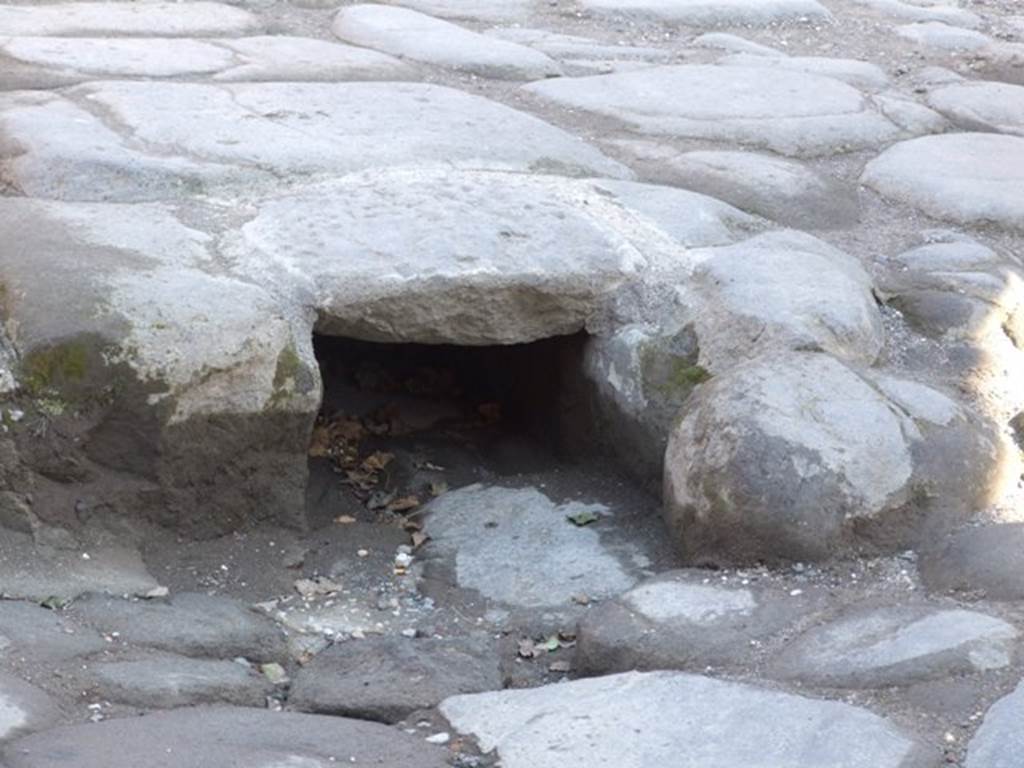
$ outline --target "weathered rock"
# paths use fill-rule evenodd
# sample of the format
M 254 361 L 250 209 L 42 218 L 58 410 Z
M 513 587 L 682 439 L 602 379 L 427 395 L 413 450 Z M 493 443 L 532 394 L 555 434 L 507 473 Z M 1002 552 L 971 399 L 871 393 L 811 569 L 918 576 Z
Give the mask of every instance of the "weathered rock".
M 921 577 L 929 590 L 937 592 L 966 592 L 991 600 L 1024 601 L 1024 523 L 993 525 L 967 528 L 955 534 L 944 545 L 931 548 L 922 554 L 919 563 Z
M 426 556 L 439 561 L 438 567 L 452 570 L 455 583 L 461 588 L 474 590 L 490 601 L 529 608 L 566 606 L 582 591 L 595 600 L 610 597 L 630 588 L 636 580 L 636 570 L 623 547 L 619 552 L 601 543 L 601 521 L 582 527 L 573 524 L 567 517 L 585 513 L 609 519 L 614 511 L 602 505 L 577 502 L 557 504 L 533 488 L 518 489 L 473 485 L 441 495 L 425 508 L 427 533 L 432 537 Z
M 745 53 L 741 52 L 719 59 L 717 63 L 723 65 L 776 68 L 829 77 L 845 82 L 862 90 L 877 91 L 886 88 L 889 83 L 889 78 L 881 68 L 869 62 L 853 59 L 810 56 L 786 56 L 782 55 L 766 56 L 755 53 Z
M 91 653 L 103 649 L 106 645 L 102 638 L 93 630 L 73 624 L 63 613 L 46 609 L 32 603 L 4 600 L 0 604 L 0 657 L 25 657 L 48 661 L 58 661 Z
M 171 708 L 220 703 L 252 707 L 265 706 L 266 697 L 273 692 L 274 686 L 265 676 L 238 662 L 225 660 L 200 660 L 182 657 L 161 657 L 147 660 L 108 662 L 90 665 L 89 671 L 101 696 L 112 701 L 139 707 L 154 708 Z
M 1024 751 L 1024 732 L 1019 725 L 1024 717 L 1024 683 L 1021 683 L 1013 692 L 999 700 L 988 710 L 980 727 L 968 745 L 966 768 L 1015 768 L 1020 762 L 1020 756 Z
M 526 91 L 546 101 L 614 119 L 641 133 L 727 141 L 795 156 L 814 156 L 868 147 L 909 135 L 871 104 L 871 100 L 851 86 L 831 78 L 762 66 L 707 66 L 685 65 L 649 68 L 641 71 L 582 78 L 556 79 L 524 86 Z
M 0 6 L 0 38 L 10 36 L 88 36 L 92 35 L 113 36 L 208 36 L 240 34 L 260 29 L 258 18 L 243 9 L 216 2 L 149 2 L 144 5 L 118 2 L 66 2 L 59 4 L 12 5 Z
M 755 42 L 733 34 L 721 32 L 711 32 L 700 35 L 692 41 L 692 45 L 703 48 L 718 49 L 733 53 L 745 53 L 772 56 L 781 56 L 785 54 L 775 48 Z
M 534 4 L 534 0 L 503 0 L 499 3 L 489 0 L 388 0 L 388 4 L 404 6 L 438 18 L 494 22 L 516 21 L 528 17 Z
M 807 611 L 814 604 L 809 593 L 792 596 L 783 590 L 721 582 L 718 578 L 708 578 L 706 571 L 670 571 L 638 585 L 617 598 L 590 608 L 578 625 L 575 670 L 586 676 L 633 670 L 684 669 L 702 669 L 709 665 L 733 666 L 747 658 L 753 645 L 781 629 Z
M 494 641 L 487 637 L 409 639 L 402 637 L 374 637 L 333 644 L 303 667 L 292 686 L 289 698 L 289 707 L 302 711 L 354 717 L 385 722 L 396 722 L 417 710 L 431 708 L 450 696 L 501 689 L 503 681 Z
M 980 133 L 958 133 L 919 138 L 897 144 L 884 152 L 866 166 L 862 181 L 887 197 L 913 205 L 931 216 L 965 225 L 994 224 L 1010 230 L 1024 231 L 1024 198 L 1013 193 L 1024 183 L 1024 138 Z
M 941 22 L 970 29 L 981 25 L 981 18 L 975 14 L 959 7 L 956 3 L 937 2 L 919 3 L 900 0 L 853 0 L 856 4 L 868 7 L 893 17 L 918 22 Z
M 239 602 L 229 598 L 195 593 L 181 593 L 167 600 L 130 601 L 100 596 L 90 596 L 75 603 L 72 610 L 74 615 L 104 633 L 117 632 L 120 641 L 128 644 L 154 648 L 181 655 L 227 659 L 240 656 L 256 661 L 272 661 L 286 658 L 287 654 L 282 633 L 275 624 Z
M 18 740 L 4 757 L 9 768 L 133 768 L 207 768 L 211 766 L 244 765 L 250 768 L 317 768 L 348 763 L 371 764 L 385 768 L 444 768 L 446 751 L 380 724 L 337 718 L 234 707 L 198 707 L 90 724 L 68 726 Z
M 171 38 L 14 37 L 0 43 L 0 88 L 43 88 L 105 78 L 206 76 L 215 81 L 274 81 L 408 80 L 415 78 L 415 69 L 391 56 L 362 48 L 308 38 L 281 36 L 261 36 L 235 39 L 202 40 Z
M 404 8 L 366 4 L 341 8 L 331 27 L 336 36 L 348 42 L 386 52 L 400 57 L 493 78 L 520 80 L 529 80 L 560 74 L 559 66 L 543 53 L 521 45 L 488 37 L 451 23 Z
M 271 183 L 283 175 L 336 174 L 373 167 L 424 164 L 621 177 L 630 176 L 629 171 L 576 138 L 537 119 L 482 98 L 439 86 L 399 83 L 269 83 L 222 85 L 125 81 L 81 85 L 58 94 L 30 93 L 0 95 L 0 120 L 4 125 L 0 147 L 0 174 L 8 185 L 26 195 L 74 200 L 134 201 L 176 197 L 227 184 Z M 380 136 L 379 125 L 388 124 L 388 137 Z
M 899 607 L 862 609 L 810 630 L 790 643 L 770 664 L 768 673 L 778 677 L 834 687 L 865 688 L 903 685 L 952 675 L 1001 669 L 1013 663 L 1019 632 L 1007 622 L 981 613 L 957 609 L 938 610 L 925 607 Z
M 947 117 L 959 128 L 966 131 L 977 131 L 996 132 L 1024 136 L 1024 86 L 993 82 L 964 81 L 960 83 L 947 84 L 930 90 L 927 95 L 929 105 Z
M 676 672 L 625 673 L 538 688 L 453 697 L 442 703 L 441 711 L 459 732 L 474 734 L 485 752 L 495 751 L 506 768 L 560 768 L 566 765 L 671 765 L 680 768 L 734 768 L 754 760 L 762 768 L 810 764 L 838 768 L 907 768 L 928 765 L 919 746 L 889 723 L 861 708 Z
M 11 675 L 0 673 L 0 743 L 7 742 L 22 735 L 51 727 L 62 719 L 61 713 L 55 702 L 44 692 L 20 679 Z
M 900 36 L 913 41 L 923 48 L 943 51 L 952 50 L 977 50 L 985 47 L 992 41 L 987 36 L 979 32 L 954 26 L 939 21 L 927 21 L 914 23 L 897 27 L 895 31 Z
M 725 201 L 741 209 L 766 217 L 786 226 L 810 228 L 843 228 L 853 225 L 858 219 L 858 201 L 855 191 L 834 179 L 825 177 L 798 163 L 769 155 L 737 151 L 699 151 L 680 153 L 668 147 L 645 141 L 623 141 L 616 145 L 628 154 L 631 165 L 641 171 L 645 178 L 662 183 L 684 187 Z
M 830 18 L 828 11 L 815 0 L 580 0 L 584 9 L 597 13 L 612 13 L 654 20 L 704 26 L 725 25 L 768 25 L 776 22 L 818 20 Z
M 977 426 L 947 397 L 922 385 L 886 376 L 859 374 L 829 356 L 811 353 L 789 353 L 740 365 L 703 385 L 670 437 L 665 466 L 665 518 L 683 553 L 690 561 L 704 559 L 742 561 L 826 558 L 841 550 L 866 546 L 892 550 L 916 541 L 934 527 L 949 526 L 1003 490 L 993 488 L 1001 454 L 992 436 Z
M 592 38 L 557 33 L 548 30 L 518 27 L 504 27 L 485 31 L 486 35 L 523 45 L 527 45 L 565 63 L 578 65 L 582 62 L 591 62 L 596 66 L 604 65 L 609 67 L 626 66 L 631 62 L 656 63 L 667 61 L 672 57 L 670 52 L 655 47 L 620 44 L 612 45 Z

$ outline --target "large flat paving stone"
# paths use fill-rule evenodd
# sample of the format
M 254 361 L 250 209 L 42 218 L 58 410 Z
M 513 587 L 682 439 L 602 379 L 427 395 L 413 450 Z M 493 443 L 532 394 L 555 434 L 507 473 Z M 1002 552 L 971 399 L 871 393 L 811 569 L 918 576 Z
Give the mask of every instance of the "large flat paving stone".
M 578 139 L 538 119 L 488 100 L 439 86 L 401 83 L 266 83 L 222 85 L 120 81 L 81 85 L 56 94 L 29 92 L 0 95 L 0 163 L 5 184 L 26 195 L 71 200 L 131 201 L 176 197 L 227 184 L 275 183 L 281 176 L 342 173 L 381 166 L 427 164 L 618 177 L 628 177 L 630 172 Z
M 525 90 L 541 99 L 557 105 L 610 118 L 644 134 L 716 140 L 772 150 L 785 155 L 814 156 L 868 147 L 910 135 L 883 113 L 860 90 L 832 78 L 763 66 L 730 66 L 680 65 L 649 68 L 640 71 L 580 78 L 562 78 L 525 85 Z
M 560 68 L 557 63 L 541 52 L 519 44 L 482 35 L 453 23 L 435 18 L 410 9 L 380 5 L 353 5 L 340 9 L 331 27 L 335 35 L 344 41 L 412 60 L 497 79 L 530 80 L 560 74 Z
M 530 689 L 452 697 L 441 704 L 441 711 L 459 732 L 474 735 L 485 752 L 495 751 L 506 768 L 561 768 L 566 765 L 646 766 L 669 765 L 679 768 L 732 768 L 752 764 L 762 768 L 793 768 L 797 766 L 828 766 L 832 768 L 908 768 L 929 765 L 913 740 L 885 720 L 861 708 L 687 674 L 664 672 L 628 673 Z
M 86 627 L 76 625 L 60 612 L 46 609 L 30 602 L 3 600 L 0 604 L 0 658 L 23 657 L 48 661 L 58 661 L 92 653 L 105 648 L 106 644 L 98 633 Z
M 945 84 L 929 90 L 927 96 L 928 104 L 951 120 L 956 126 L 964 130 L 994 132 L 1024 136 L 1024 86 L 997 82 L 964 81 Z
M 527 18 L 535 5 L 534 0 L 503 0 L 499 3 L 492 0 L 388 0 L 388 4 L 410 8 L 439 18 L 498 23 L 516 21 Z
M 156 714 L 53 729 L 43 734 L 19 739 L 4 755 L 9 768 L 152 768 L 204 768 L 235 765 L 251 768 L 320 768 L 350 764 L 380 766 L 384 768 L 444 768 L 446 751 L 380 724 L 331 717 L 232 707 L 200 707 L 174 710 Z
M 885 196 L 911 205 L 936 218 L 964 225 L 992 224 L 1011 230 L 1024 231 L 1024 198 L 1018 192 L 1024 182 L 1024 138 L 983 133 L 955 133 L 914 139 L 896 144 L 867 164 L 861 180 Z
M 930 590 L 938 592 L 957 592 L 977 595 L 989 600 L 1006 601 L 1024 601 L 1024 523 L 1006 523 L 967 528 L 953 535 L 947 542 L 924 553 L 919 562 L 919 569 L 923 581 Z
M 829 17 L 828 10 L 815 0 L 579 0 L 583 9 L 597 13 L 612 13 L 661 21 L 703 26 L 717 26 L 764 25 L 788 21 L 824 20 Z
M 1024 681 L 1013 692 L 999 700 L 989 708 L 980 727 L 968 745 L 966 768 L 1015 768 L 1019 765 L 1024 754 L 1024 728 L 1020 727 L 1024 719 Z
M 878 12 L 889 17 L 916 22 L 941 22 L 952 26 L 971 29 L 980 26 L 982 21 L 979 16 L 961 7 L 955 2 L 921 2 L 898 0 L 852 0 L 853 3 Z
M 413 712 L 434 707 L 449 696 L 502 689 L 503 682 L 496 645 L 491 637 L 440 638 L 410 639 L 403 637 L 373 637 L 336 643 L 320 653 L 301 669 L 292 685 L 288 702 L 290 708 L 308 712 L 354 717 L 385 722 L 397 722 Z
M 261 25 L 256 17 L 242 8 L 215 2 L 157 2 L 137 3 L 115 2 L 66 2 L 64 3 L 0 6 L 0 38 L 10 36 L 87 36 L 91 35 L 114 36 L 208 36 L 241 34 L 259 30 Z
M 410 80 L 416 77 L 415 69 L 391 56 L 362 48 L 314 39 L 288 36 L 259 36 L 234 39 L 55 37 L 16 37 L 0 42 L 0 89 L 45 88 L 107 78 L 136 78 L 204 77 L 216 81 L 307 81 Z
M 1019 632 L 1006 621 L 974 611 L 903 606 L 858 610 L 806 633 L 789 644 L 771 663 L 768 674 L 834 687 L 865 688 L 904 685 L 953 675 L 1003 669 L 1014 661 Z
M 61 713 L 56 703 L 43 691 L 12 675 L 0 673 L 0 745 L 25 734 L 45 729 L 61 721 Z
M 88 674 L 94 681 L 96 690 L 104 699 L 137 707 L 163 709 L 218 703 L 252 707 L 264 707 L 267 696 L 274 692 L 274 685 L 263 675 L 246 665 L 232 660 L 209 660 L 169 656 L 133 661 L 118 661 L 104 662 L 90 665 Z
M 182 655 L 228 659 L 240 656 L 256 661 L 276 661 L 287 657 L 283 635 L 274 623 L 243 604 L 230 598 L 194 593 L 183 593 L 166 600 L 131 601 L 95 595 L 77 601 L 73 608 L 74 616 L 105 634 L 117 633 L 119 641 L 132 645 L 144 646 Z

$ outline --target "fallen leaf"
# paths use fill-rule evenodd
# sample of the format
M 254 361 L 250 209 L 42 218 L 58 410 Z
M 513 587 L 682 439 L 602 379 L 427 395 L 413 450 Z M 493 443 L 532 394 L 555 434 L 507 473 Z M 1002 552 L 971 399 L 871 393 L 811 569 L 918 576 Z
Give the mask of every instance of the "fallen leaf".
M 441 481 L 436 482 L 431 482 L 429 488 L 431 495 L 435 497 L 439 496 L 448 491 L 448 486 L 447 482 Z
M 557 651 L 561 646 L 561 645 L 558 635 L 552 635 L 546 639 L 542 645 L 543 649 L 549 652 Z
M 568 673 L 571 669 L 571 664 L 567 661 L 555 661 L 550 664 L 548 668 L 550 672 L 559 673 Z
M 357 522 L 356 518 L 349 515 L 342 515 L 335 518 L 334 522 L 337 524 L 352 524 Z
M 394 458 L 393 454 L 381 451 L 376 451 L 368 456 L 362 463 L 363 468 L 370 471 L 379 471 L 384 469 Z
M 600 519 L 600 516 L 589 510 L 584 510 L 567 515 L 567 519 L 575 525 L 581 527 L 588 525 L 595 522 Z
M 388 510 L 394 512 L 400 512 L 414 509 L 420 505 L 420 499 L 413 495 L 403 497 L 392 500 L 386 505 Z
M 417 549 L 427 542 L 430 538 L 428 535 L 420 531 L 417 531 L 412 534 L 411 538 L 414 549 Z

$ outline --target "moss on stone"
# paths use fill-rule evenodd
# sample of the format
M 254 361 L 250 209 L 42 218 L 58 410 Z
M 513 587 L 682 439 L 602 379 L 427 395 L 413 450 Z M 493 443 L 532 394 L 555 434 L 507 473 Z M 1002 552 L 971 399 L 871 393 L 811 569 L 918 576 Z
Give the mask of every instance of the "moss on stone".
M 88 376 L 91 351 L 84 341 L 74 340 L 31 352 L 25 357 L 22 367 L 22 379 L 25 387 L 30 395 L 38 397 L 50 392 L 63 390 L 69 385 L 80 384 Z
M 272 393 L 268 404 L 270 408 L 275 408 L 290 397 L 293 393 L 300 377 L 305 368 L 293 344 L 289 343 L 282 349 L 277 358 L 274 377 L 272 383 Z

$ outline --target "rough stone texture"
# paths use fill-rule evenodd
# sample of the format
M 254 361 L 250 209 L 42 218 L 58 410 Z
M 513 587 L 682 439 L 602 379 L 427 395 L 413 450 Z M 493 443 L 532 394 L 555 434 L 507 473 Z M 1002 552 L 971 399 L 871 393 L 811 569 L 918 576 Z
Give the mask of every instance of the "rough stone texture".
M 260 26 L 259 20 L 245 9 L 214 2 L 149 2 L 142 4 L 115 2 L 69 2 L 60 4 L 0 5 L 0 38 L 10 36 L 88 36 L 92 35 L 115 36 L 210 36 L 240 34 L 257 30 Z
M 781 591 L 755 586 L 742 586 L 735 582 L 725 585 L 708 577 L 706 571 L 681 570 L 664 573 L 631 589 L 615 599 L 590 608 L 578 625 L 575 670 L 586 676 L 633 670 L 681 669 L 702 669 L 708 665 L 734 665 L 748 654 L 754 641 L 770 636 L 809 610 L 813 603 L 808 594 L 791 596 Z
M 95 652 L 106 647 L 106 643 L 95 631 L 73 624 L 63 613 L 46 609 L 32 603 L 4 600 L 0 604 L 0 658 L 29 658 L 50 661 L 58 661 Z
M 543 53 L 521 45 L 488 37 L 456 25 L 408 9 L 377 5 L 356 5 L 341 8 L 331 27 L 336 36 L 348 42 L 386 52 L 400 57 L 493 78 L 519 80 L 529 80 L 561 74 L 558 65 Z
M 905 2 L 901 0 L 851 0 L 855 3 L 878 11 L 895 18 L 918 22 L 928 22 L 933 21 L 966 28 L 975 28 L 981 24 L 981 19 L 973 13 L 959 7 L 956 3 L 938 2 Z
M 610 597 L 632 586 L 636 578 L 622 556 L 603 544 L 597 523 L 580 528 L 568 521 L 567 516 L 588 512 L 607 518 L 613 511 L 601 505 L 572 502 L 557 504 L 535 489 L 518 489 L 473 485 L 441 495 L 425 508 L 426 529 L 432 540 L 425 555 L 447 562 L 453 560 L 454 577 L 459 587 L 477 591 L 486 599 L 510 605 L 529 608 L 568 605 L 584 586 L 586 594 L 595 600 Z
M 492 0 L 388 0 L 388 4 L 404 6 L 438 18 L 494 22 L 505 22 L 519 20 L 528 16 L 534 4 L 534 0 L 503 0 L 499 3 Z
M 74 615 L 104 633 L 118 632 L 119 641 L 132 645 L 145 646 L 183 655 L 224 659 L 240 656 L 256 661 L 279 661 L 287 657 L 283 635 L 275 624 L 236 600 L 196 593 L 183 593 L 166 600 L 130 601 L 99 596 L 90 596 L 75 603 L 72 610 Z
M 797 765 L 829 766 L 833 768 L 904 768 L 927 765 L 913 741 L 884 720 L 867 711 L 841 703 L 811 699 L 683 673 L 657 672 L 615 675 L 526 690 L 516 690 L 455 697 L 442 702 L 441 711 L 459 732 L 475 734 L 485 752 L 495 750 L 506 768 L 561 768 L 566 765 L 671 765 L 680 768 L 735 768 L 755 760 L 759 768 L 786 768 Z
M 932 548 L 923 554 L 919 562 L 920 575 L 928 589 L 935 592 L 965 592 L 991 600 L 1024 601 L 1024 569 L 1021 562 L 1024 557 L 1024 523 L 1009 523 L 967 528 L 955 534 L 942 546 Z
M 829 77 L 845 82 L 862 90 L 873 91 L 882 90 L 888 86 L 889 78 L 879 66 L 861 60 L 811 56 L 786 56 L 780 55 L 766 56 L 755 53 L 745 53 L 741 52 L 719 59 L 717 64 L 739 66 L 776 68 Z
M 267 697 L 275 688 L 265 676 L 238 662 L 225 660 L 200 660 L 181 657 L 173 658 L 162 657 L 148 660 L 109 662 L 91 665 L 89 671 L 101 696 L 112 701 L 139 707 L 154 708 L 173 708 L 204 704 L 221 703 L 252 707 L 263 707 Z
M 702 26 L 721 25 L 768 25 L 778 22 L 813 19 L 820 20 L 829 18 L 829 12 L 815 0 L 580 0 L 581 6 L 586 10 L 597 13 L 612 13 L 648 19 Z
M 936 527 L 949 526 L 997 492 L 992 486 L 1000 452 L 992 438 L 972 425 L 963 411 L 945 396 L 918 383 L 886 377 L 867 378 L 828 356 L 811 353 L 790 353 L 741 365 L 703 385 L 670 439 L 665 462 L 665 518 L 686 558 L 742 561 L 826 558 L 844 549 L 868 546 L 890 550 L 908 545 Z
M 720 199 L 746 211 L 766 217 L 786 226 L 814 228 L 843 228 L 853 225 L 858 220 L 858 202 L 855 190 L 834 179 L 825 177 L 798 163 L 765 154 L 736 151 L 697 151 L 681 153 L 662 145 L 644 141 L 629 141 L 616 144 L 627 153 L 631 164 L 642 169 L 645 177 L 658 182 L 684 187 Z
M 397 722 L 417 710 L 432 708 L 449 696 L 501 689 L 503 682 L 497 650 L 492 639 L 487 637 L 409 639 L 402 637 L 375 637 L 338 643 L 320 653 L 300 671 L 291 688 L 289 707 L 302 711 L 354 717 L 385 722 Z
M 410 80 L 416 76 L 415 69 L 391 56 L 361 48 L 307 38 L 283 36 L 260 36 L 235 39 L 196 40 L 173 38 L 104 38 L 14 37 L 0 43 L 0 89 L 55 87 L 101 78 L 208 77 L 215 81 L 274 81 Z
M 322 768 L 350 763 L 396 768 L 444 768 L 446 751 L 380 724 L 320 716 L 231 707 L 200 707 L 81 725 L 67 726 L 18 740 L 4 756 L 9 768 L 139 768 L 208 768 L 212 766 L 244 765 L 248 768 Z
M 862 181 L 886 196 L 916 206 L 931 216 L 965 225 L 994 224 L 1011 230 L 1024 231 L 1024 198 L 1014 192 L 1024 184 L 1024 138 L 980 133 L 959 133 L 919 138 L 897 144 L 866 165 Z
M 442 163 L 458 167 L 564 172 L 570 175 L 629 176 L 629 171 L 579 140 L 537 119 L 482 98 L 439 86 L 399 83 L 269 83 L 222 85 L 179 83 L 108 82 L 81 85 L 58 94 L 26 93 L 0 95 L 0 174 L 10 186 L 27 195 L 74 200 L 133 201 L 174 197 L 228 184 L 269 183 L 279 175 L 333 174 L 381 166 Z M 380 141 L 379 125 L 389 126 L 389 141 Z
M 992 41 L 987 36 L 977 31 L 959 28 L 942 22 L 934 21 L 914 23 L 897 27 L 895 32 L 900 36 L 913 41 L 923 48 L 941 50 L 977 50 L 985 47 Z
M 951 120 L 956 126 L 966 131 L 996 132 L 1024 136 L 1024 86 L 993 82 L 966 81 L 961 83 L 951 83 L 930 90 L 927 95 L 928 104 Z
M 11 740 L 28 733 L 48 728 L 61 720 L 62 716 L 56 704 L 46 693 L 18 678 L 4 673 L 0 673 L 0 744 Z
M 871 100 L 855 88 L 832 78 L 763 66 L 729 67 L 685 65 L 649 68 L 636 72 L 581 78 L 558 79 L 526 85 L 525 90 L 547 102 L 615 119 L 642 133 L 724 141 L 772 150 L 785 155 L 814 156 L 869 147 L 909 135 L 874 106 Z
M 1020 726 L 1024 716 L 1024 681 L 1013 692 L 996 702 L 987 712 L 981 726 L 969 744 L 967 753 L 966 768 L 1016 768 L 1020 763 L 1020 757 L 1024 752 L 1024 730 Z
M 1002 620 L 980 613 L 958 609 L 936 610 L 924 606 L 857 610 L 809 631 L 788 644 L 773 660 L 768 669 L 770 675 L 833 687 L 860 688 L 895 686 L 960 674 L 1001 669 L 1013 663 L 1019 634 L 1013 626 Z

